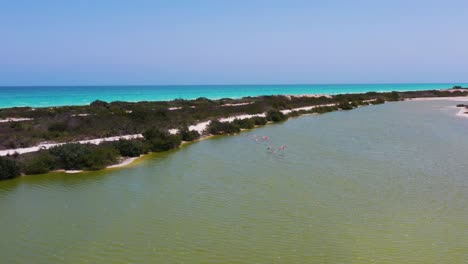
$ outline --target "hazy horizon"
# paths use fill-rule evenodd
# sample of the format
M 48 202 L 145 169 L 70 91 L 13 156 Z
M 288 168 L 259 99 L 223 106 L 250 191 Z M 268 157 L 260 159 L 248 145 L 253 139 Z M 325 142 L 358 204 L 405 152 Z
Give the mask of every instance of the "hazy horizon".
M 412 84 L 445 84 L 449 85 L 460 84 L 464 84 L 468 83 L 468 81 L 462 81 L 458 82 L 420 82 L 394 83 L 390 82 L 370 83 L 224 83 L 202 84 L 130 84 L 132 83 L 126 84 L 74 84 L 70 85 L 66 84 L 38 85 L 0 85 L 0 87 L 90 87 L 99 86 L 108 87 L 117 86 L 115 87 L 124 86 L 156 86 L 154 87 L 163 86 L 291 86 L 295 85 L 300 86 L 306 86 L 329 85 L 389 85 Z
M 293 1 L 242 1 L 223 3 L 208 0 L 193 2 L 139 1 L 135 3 L 108 1 L 59 2 L 46 0 L 21 3 L 12 1 L 3 3 L 0 12 L 0 35 L 2 39 L 0 50 L 0 86 L 163 85 L 318 84 L 431 83 L 464 83 L 468 69 L 468 52 L 464 45 L 467 41 L 464 16 L 468 10 L 468 2 L 459 0 L 443 1 L 373 1 L 345 2 L 334 0 L 325 2 Z

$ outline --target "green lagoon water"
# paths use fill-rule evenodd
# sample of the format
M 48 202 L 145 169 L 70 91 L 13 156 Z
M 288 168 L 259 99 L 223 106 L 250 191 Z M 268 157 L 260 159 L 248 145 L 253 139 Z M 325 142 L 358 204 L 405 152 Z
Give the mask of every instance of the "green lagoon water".
M 287 122 L 249 131 L 249 135 L 269 135 L 272 146 L 288 145 L 286 152 L 274 155 L 266 151 L 266 145 L 243 135 L 215 138 L 192 144 L 172 152 L 147 158 L 137 166 L 119 170 L 72 175 L 56 174 L 23 177 L 15 180 L 0 182 L 0 263 L 299 263 L 468 263 L 468 119 L 455 116 L 455 102 L 435 101 L 431 102 L 402 102 L 362 108 L 351 111 L 299 117 Z

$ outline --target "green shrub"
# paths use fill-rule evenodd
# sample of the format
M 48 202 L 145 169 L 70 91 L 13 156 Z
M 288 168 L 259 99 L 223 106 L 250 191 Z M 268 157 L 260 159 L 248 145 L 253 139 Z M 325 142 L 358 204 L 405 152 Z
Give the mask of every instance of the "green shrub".
M 250 119 L 253 120 L 255 125 L 258 126 L 266 125 L 268 122 L 268 120 L 264 117 L 260 117 L 256 116 L 258 117 L 254 117 Z
M 348 102 L 343 102 L 339 104 L 338 107 L 339 108 L 343 110 L 352 110 L 354 108 L 353 105 L 352 105 Z
M 148 143 L 151 150 L 157 152 L 166 151 L 171 149 L 176 148 L 181 144 L 181 137 L 178 135 L 172 135 L 166 132 L 163 132 L 159 130 L 155 129 L 149 129 L 143 133 L 143 135 Z
M 25 162 L 24 168 L 24 172 L 27 174 L 41 174 L 46 173 L 52 170 L 57 161 L 56 160 L 52 155 L 47 152 L 41 152 L 30 160 Z
M 317 107 L 311 110 L 315 113 L 317 113 L 321 114 L 330 112 L 338 110 L 338 107 L 336 106 L 325 106 L 321 107 Z
M 286 120 L 287 118 L 288 117 L 281 112 L 276 110 L 272 110 L 268 112 L 266 118 L 269 121 L 276 122 L 280 122 Z
M 114 143 L 115 148 L 119 151 L 120 155 L 124 157 L 137 157 L 148 152 L 146 146 L 143 141 L 139 140 L 120 140 Z
M 95 147 L 91 147 L 91 152 L 89 156 L 84 156 L 85 163 L 82 169 L 93 170 L 98 170 L 103 169 L 108 166 L 116 163 L 119 156 L 118 150 L 110 146 L 97 146 Z
M 198 131 L 192 130 L 192 131 L 187 128 L 189 127 L 184 127 L 182 128 L 181 128 L 179 133 L 183 141 L 193 141 L 199 139 L 201 135 L 200 134 Z
M 20 175 L 20 168 L 16 162 L 12 160 L 5 158 L 1 158 L 0 156 L 0 180 L 11 179 L 16 177 Z
M 216 135 L 229 134 L 238 133 L 240 132 L 240 128 L 237 124 L 226 122 L 222 122 L 215 120 L 211 121 L 210 125 L 208 127 L 208 132 L 211 134 Z
M 400 100 L 400 96 L 398 92 L 394 91 L 393 92 L 392 91 L 388 97 L 388 100 L 391 101 L 398 101 Z
M 385 100 L 381 98 L 377 98 L 377 99 L 370 102 L 372 105 L 384 104 L 385 102 Z
M 291 117 L 297 117 L 299 116 L 307 113 L 308 112 L 304 110 L 301 110 L 297 111 L 292 111 L 286 115 L 288 118 Z
M 68 170 L 75 170 L 82 169 L 85 163 L 85 158 L 90 156 L 91 152 L 89 145 L 79 144 L 74 144 L 72 143 L 54 147 L 49 149 L 49 153 L 57 159 L 58 165 L 57 167 L 62 168 Z
M 118 150 L 111 146 L 100 146 L 89 144 L 77 144 L 73 143 L 54 147 L 49 150 L 49 153 L 57 159 L 57 168 L 62 168 L 68 170 L 94 170 L 101 169 L 116 162 L 119 155 Z
M 242 129 L 251 129 L 255 127 L 255 123 L 254 120 L 249 118 L 250 119 L 235 119 L 233 122 L 234 125 L 236 125 Z

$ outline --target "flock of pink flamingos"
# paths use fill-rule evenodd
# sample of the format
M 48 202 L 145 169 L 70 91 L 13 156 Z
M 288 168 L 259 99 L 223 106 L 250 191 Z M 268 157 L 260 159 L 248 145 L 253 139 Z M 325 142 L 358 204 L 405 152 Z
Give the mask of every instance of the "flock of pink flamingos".
M 285 151 L 287 147 L 286 145 L 281 145 L 280 147 L 276 148 L 269 144 L 270 138 L 269 136 L 258 136 L 254 134 L 255 135 L 244 134 L 243 136 L 247 138 L 249 138 L 255 141 L 256 142 L 262 142 L 266 143 L 267 149 L 269 153 L 275 154 L 280 153 Z

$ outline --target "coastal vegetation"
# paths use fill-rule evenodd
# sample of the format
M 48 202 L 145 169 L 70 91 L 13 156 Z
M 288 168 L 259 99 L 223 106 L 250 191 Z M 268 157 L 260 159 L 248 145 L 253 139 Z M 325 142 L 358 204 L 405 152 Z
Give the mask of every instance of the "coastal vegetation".
M 215 135 L 232 134 L 239 133 L 241 130 L 238 124 L 234 123 L 235 122 L 230 123 L 226 122 L 221 122 L 217 120 L 213 120 L 208 127 L 208 129 L 209 133 Z
M 194 141 L 200 139 L 201 136 L 199 132 L 195 130 L 188 130 L 190 129 L 186 126 L 179 130 L 179 133 L 181 137 L 182 141 Z
M 269 110 L 266 116 L 266 120 L 268 121 L 275 122 L 279 122 L 283 121 L 287 119 L 287 116 L 285 115 L 281 112 L 277 110 Z
M 20 169 L 16 162 L 12 160 L 4 158 L 0 158 L 0 180 L 2 180 L 14 178 L 20 175 Z
M 148 145 L 150 150 L 156 152 L 168 151 L 169 150 L 177 147 L 181 144 L 182 140 L 180 135 L 173 135 L 161 130 L 155 128 L 151 128 L 153 129 L 146 130 L 143 135 Z
M 136 103 L 95 101 L 88 106 L 74 106 L 39 108 L 24 107 L 0 109 L 0 119 L 17 118 L 25 121 L 0 123 L 0 150 L 30 147 L 45 142 L 51 143 L 72 142 L 41 150 L 33 153 L 9 155 L 0 159 L 0 179 L 13 178 L 21 174 L 40 174 L 55 170 L 99 170 L 119 162 L 124 158 L 135 157 L 152 152 L 161 152 L 179 147 L 183 141 L 193 141 L 207 135 L 228 135 L 238 133 L 243 129 L 249 129 L 271 123 L 284 121 L 291 117 L 306 114 L 320 114 L 340 110 L 350 110 L 360 106 L 381 104 L 390 101 L 396 101 L 419 97 L 441 97 L 468 96 L 468 89 L 458 88 L 450 90 L 435 90 L 427 91 L 345 94 L 330 96 L 271 96 L 247 97 L 240 99 L 228 99 L 212 100 L 205 98 L 190 100 L 179 99 L 165 102 L 140 102 Z M 141 134 L 141 138 L 94 144 L 84 144 L 72 143 L 81 140 L 124 135 Z M 206 130 L 198 131 L 189 127 L 207 121 Z M 228 121 L 221 121 L 221 118 L 234 117 Z M 244 118 L 234 118 L 241 115 Z

